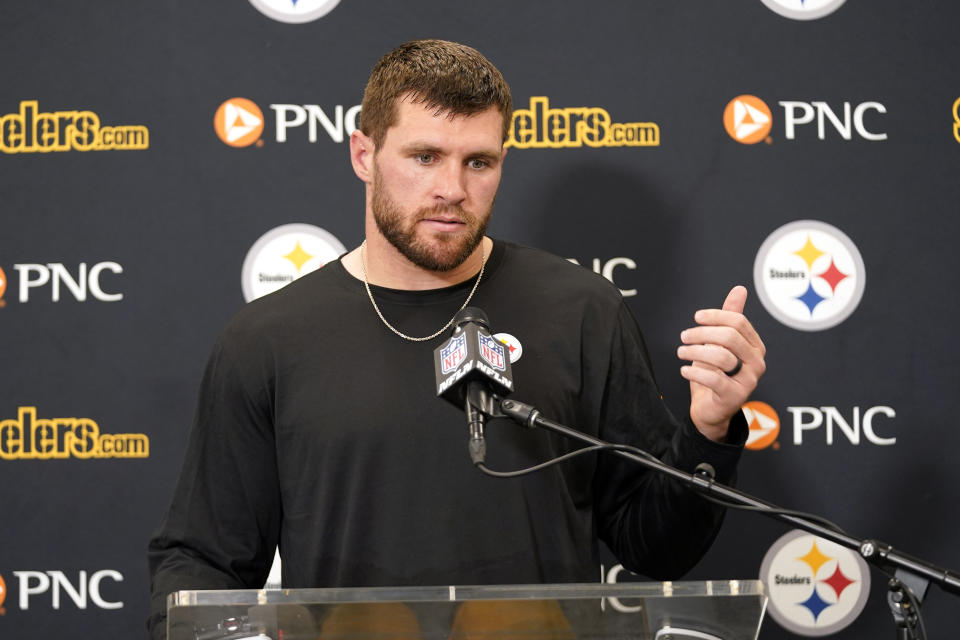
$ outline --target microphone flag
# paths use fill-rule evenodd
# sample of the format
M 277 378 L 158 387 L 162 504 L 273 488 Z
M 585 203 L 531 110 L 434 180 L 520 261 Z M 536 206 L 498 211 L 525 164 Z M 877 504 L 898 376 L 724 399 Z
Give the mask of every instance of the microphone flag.
M 466 391 L 469 382 L 476 381 L 486 383 L 492 392 L 502 396 L 507 395 L 513 391 L 511 364 L 505 345 L 491 335 L 486 316 L 481 309 L 469 307 L 458 314 L 453 335 L 433 352 L 438 396 L 444 398 L 463 410 Z

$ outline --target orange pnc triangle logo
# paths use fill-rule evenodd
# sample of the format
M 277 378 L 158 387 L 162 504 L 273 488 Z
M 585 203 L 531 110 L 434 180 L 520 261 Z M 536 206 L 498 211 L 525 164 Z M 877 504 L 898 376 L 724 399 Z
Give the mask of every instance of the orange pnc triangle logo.
M 0 270 L 0 307 L 2 307 L 6 304 L 3 298 L 7 285 L 7 281 L 5 273 L 1 267 Z M 0 604 L 2 604 L 2 593 L 0 593 Z M 2 577 L 0 577 L 0 587 L 2 587 Z
M 5 613 L 3 606 L 7 593 L 7 589 L 2 575 L 0 575 L 0 614 Z
M 225 144 L 235 147 L 246 147 L 259 140 L 264 127 L 264 119 L 262 111 L 255 103 L 245 98 L 236 97 L 228 100 L 221 104 L 214 116 L 214 128 L 218 136 Z
M 759 450 L 768 448 L 775 443 L 780 431 L 780 419 L 775 410 L 768 404 L 758 401 L 751 401 L 743 405 L 742 409 L 748 424 L 749 432 L 745 447 L 750 450 Z M 779 448 L 778 444 L 773 448 Z
M 767 138 L 772 126 L 772 113 L 764 101 L 752 95 L 745 94 L 735 98 L 728 103 L 724 111 L 723 118 L 724 126 L 728 134 L 735 140 L 744 144 L 755 144 Z

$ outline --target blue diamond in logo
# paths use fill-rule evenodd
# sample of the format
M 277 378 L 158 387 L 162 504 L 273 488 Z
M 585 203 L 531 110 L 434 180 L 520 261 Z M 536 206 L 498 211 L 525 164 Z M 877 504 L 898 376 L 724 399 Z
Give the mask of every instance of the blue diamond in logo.
M 819 295 L 813 288 L 812 283 L 810 283 L 806 292 L 802 295 L 797 297 L 797 299 L 804 303 L 809 309 L 811 317 L 816 306 L 826 298 Z
M 819 595 L 816 589 L 814 589 L 810 597 L 805 601 L 798 604 L 807 608 L 814 615 L 814 621 L 816 621 L 822 611 L 833 605 L 824 601 Z

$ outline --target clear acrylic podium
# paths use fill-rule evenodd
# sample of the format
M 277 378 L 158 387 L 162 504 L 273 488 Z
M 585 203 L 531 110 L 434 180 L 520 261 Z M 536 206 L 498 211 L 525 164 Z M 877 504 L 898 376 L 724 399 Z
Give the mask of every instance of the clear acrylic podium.
M 430 587 L 334 589 L 203 591 L 180 591 L 168 597 L 168 640 L 673 640 L 756 640 L 767 600 L 762 583 L 757 580 L 694 582 Z

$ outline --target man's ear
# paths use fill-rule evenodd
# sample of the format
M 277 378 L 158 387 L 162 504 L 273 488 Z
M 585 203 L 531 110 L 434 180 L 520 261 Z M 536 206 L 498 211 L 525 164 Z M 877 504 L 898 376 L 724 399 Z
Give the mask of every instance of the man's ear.
M 368 137 L 361 131 L 357 129 L 350 135 L 350 150 L 351 162 L 356 175 L 361 180 L 366 183 L 371 183 L 373 179 L 373 159 L 375 150 L 375 146 L 372 139 Z

